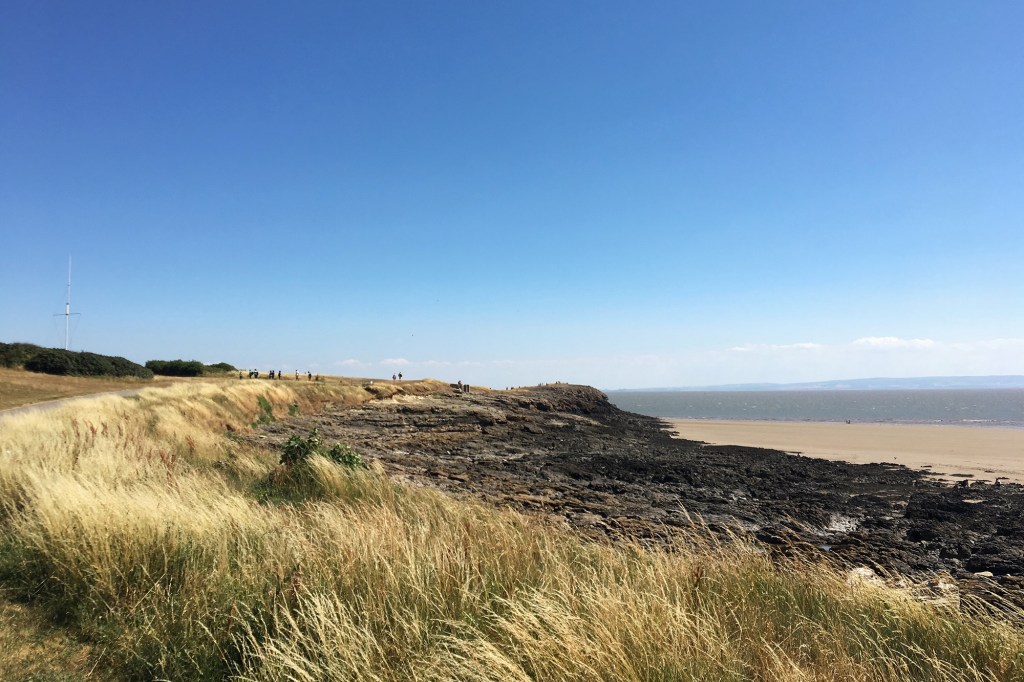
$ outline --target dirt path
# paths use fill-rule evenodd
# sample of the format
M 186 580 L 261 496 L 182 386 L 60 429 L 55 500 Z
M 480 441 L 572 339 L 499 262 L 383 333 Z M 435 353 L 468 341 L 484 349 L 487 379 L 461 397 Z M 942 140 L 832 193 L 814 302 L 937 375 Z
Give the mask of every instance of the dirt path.
M 0 410 L 0 420 L 9 417 L 36 411 L 44 411 L 56 408 L 64 404 L 74 400 L 87 399 L 105 396 L 120 396 L 127 397 L 138 394 L 143 388 L 138 388 L 134 389 L 124 389 L 116 391 L 107 391 L 90 394 L 79 395 L 62 398 L 10 408 Z

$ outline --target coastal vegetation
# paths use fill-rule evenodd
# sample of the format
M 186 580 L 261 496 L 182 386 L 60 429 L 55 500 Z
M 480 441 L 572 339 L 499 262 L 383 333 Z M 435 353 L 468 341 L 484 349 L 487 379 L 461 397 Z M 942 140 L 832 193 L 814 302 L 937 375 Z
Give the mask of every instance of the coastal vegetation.
M 2 679 L 193 680 L 1023 680 L 1024 633 L 1012 618 L 995 618 L 971 606 L 924 603 L 901 591 L 861 581 L 807 558 L 778 560 L 742 538 L 720 543 L 699 528 L 663 547 L 588 541 L 549 521 L 396 481 L 343 443 L 324 443 L 316 433 L 290 439 L 282 450 L 266 449 L 236 437 L 256 424 L 314 412 L 328 404 L 349 405 L 399 395 L 425 395 L 447 389 L 438 382 L 329 382 L 202 381 L 147 388 L 129 398 L 106 396 L 78 400 L 50 410 L 0 418 L 0 671 Z M 44 649 L 54 653 L 26 672 L 27 656 Z
M 84 377 L 61 375 L 51 375 L 29 372 L 22 369 L 12 369 L 0 367 L 0 410 L 65 398 L 128 389 L 138 389 L 145 386 L 153 385 L 153 381 L 132 377 Z
M 0 367 L 8 368 L 21 367 L 37 352 L 42 348 L 33 344 L 21 343 L 6 343 L 0 342 Z
M 146 362 L 145 367 L 157 375 L 181 377 L 193 377 L 238 371 L 233 365 L 224 362 L 208 365 L 196 360 L 187 361 L 178 359 L 176 360 L 151 360 Z
M 123 357 L 102 355 L 88 352 L 78 352 L 52 348 L 45 348 L 23 343 L 0 343 L 0 365 L 7 368 L 22 367 L 29 371 L 57 375 L 123 377 L 152 378 L 152 371 Z
M 26 343 L 0 343 L 0 368 L 23 368 L 29 371 L 54 375 L 93 377 L 135 377 L 148 380 L 155 375 L 177 377 L 198 377 L 234 372 L 238 369 L 229 363 L 223 362 L 208 365 L 196 360 L 149 360 L 143 366 L 121 357 L 43 347 Z

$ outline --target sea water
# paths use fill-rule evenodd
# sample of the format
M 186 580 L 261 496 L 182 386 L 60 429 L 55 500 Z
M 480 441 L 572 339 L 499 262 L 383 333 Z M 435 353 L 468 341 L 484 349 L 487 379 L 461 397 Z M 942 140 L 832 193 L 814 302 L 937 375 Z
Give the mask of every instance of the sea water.
M 921 389 L 913 390 L 713 391 L 607 391 L 610 401 L 621 409 L 649 416 L 684 419 L 718 419 L 792 421 L 858 422 L 961 425 L 1024 428 L 1024 389 Z

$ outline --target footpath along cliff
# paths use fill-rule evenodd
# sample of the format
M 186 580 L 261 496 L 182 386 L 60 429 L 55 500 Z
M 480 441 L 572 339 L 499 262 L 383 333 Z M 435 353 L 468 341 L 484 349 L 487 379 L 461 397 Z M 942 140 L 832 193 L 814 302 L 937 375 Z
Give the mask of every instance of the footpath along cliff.
M 810 552 L 848 565 L 869 566 L 910 575 L 947 572 L 965 585 L 981 591 L 993 589 L 1024 604 L 1024 486 L 974 483 L 968 487 L 941 484 L 901 465 L 885 464 L 856 465 L 797 456 L 766 449 L 710 445 L 671 437 L 660 420 L 619 410 L 594 388 L 561 384 L 511 390 L 395 397 L 265 425 L 254 438 L 273 448 L 316 427 L 325 440 L 349 443 L 367 459 L 377 459 L 395 479 L 427 485 L 546 515 L 592 537 L 629 538 L 658 542 L 699 521 L 715 533 L 741 529 L 781 553 Z

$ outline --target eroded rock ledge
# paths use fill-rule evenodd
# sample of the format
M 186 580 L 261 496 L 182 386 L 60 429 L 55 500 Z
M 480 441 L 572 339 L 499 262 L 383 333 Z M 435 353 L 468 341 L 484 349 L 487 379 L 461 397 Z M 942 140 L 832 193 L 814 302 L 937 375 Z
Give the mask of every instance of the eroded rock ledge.
M 393 477 L 554 516 L 589 536 L 631 537 L 656 541 L 701 517 L 713 532 L 741 526 L 760 541 L 785 552 L 802 551 L 818 553 L 852 564 L 875 566 L 905 574 L 946 571 L 961 580 L 979 582 L 976 573 L 992 573 L 983 583 L 998 584 L 1021 600 L 1024 571 L 1024 485 L 954 487 L 934 482 L 918 472 L 893 464 L 854 465 L 802 457 L 765 449 L 709 445 L 670 437 L 659 420 L 618 410 L 599 391 L 585 386 L 551 385 L 525 389 L 397 397 L 348 408 L 341 407 L 264 426 L 261 442 L 276 447 L 293 434 L 304 435 L 315 426 L 326 440 L 348 442 L 365 457 L 379 460 Z

